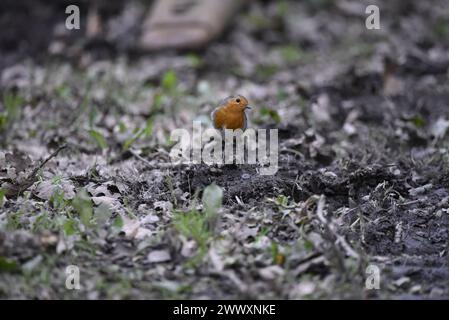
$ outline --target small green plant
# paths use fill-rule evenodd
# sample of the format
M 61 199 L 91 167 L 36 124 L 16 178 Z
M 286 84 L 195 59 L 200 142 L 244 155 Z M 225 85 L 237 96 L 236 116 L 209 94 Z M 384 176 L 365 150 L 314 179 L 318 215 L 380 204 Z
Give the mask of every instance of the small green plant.
M 58 97 L 62 99 L 68 99 L 73 97 L 71 96 L 73 96 L 71 87 L 67 84 L 60 84 L 54 88 L 55 94 Z
M 108 206 L 105 204 L 100 204 L 94 211 L 95 221 L 95 225 L 99 228 L 103 227 L 107 225 L 112 215 L 112 213 Z
M 193 68 L 197 69 L 202 67 L 204 64 L 204 62 L 200 56 L 196 54 L 192 53 L 187 55 L 187 58 Z
M 288 92 L 282 89 L 280 89 L 277 94 L 277 100 L 282 101 L 286 100 L 287 99 L 289 95 Z
M 112 222 L 112 226 L 111 224 L 113 230 L 118 231 L 122 230 L 123 226 L 123 220 L 122 216 L 118 215 L 117 215 Z
M 409 120 L 415 127 L 420 128 L 424 127 L 426 124 L 426 123 L 425 119 L 418 115 L 411 117 Z
M 276 5 L 276 12 L 279 16 L 283 17 L 287 14 L 289 10 L 289 6 L 287 2 L 288 1 L 282 0 L 280 2 L 279 0 L 277 4 Z
M 49 200 L 53 208 L 58 211 L 61 211 L 66 207 L 67 203 L 67 202 L 64 197 L 64 191 L 59 186 L 55 188 L 55 189 Z
M 0 208 L 2 208 L 5 200 L 5 192 L 1 187 L 0 189 Z
M 7 273 L 14 272 L 19 270 L 19 266 L 16 262 L 5 257 L 0 256 L 0 273 L 4 273 L 3 272 Z
M 218 217 L 218 212 L 222 204 L 223 192 L 221 188 L 214 183 L 206 187 L 203 192 L 202 199 L 204 211 L 208 223 L 211 228 L 215 228 Z
M 290 213 L 297 205 L 293 200 L 289 200 L 289 197 L 281 194 L 282 195 L 279 195 L 275 198 L 267 198 L 267 201 L 275 204 L 278 210 L 284 214 L 285 215 Z
M 260 231 L 257 236 L 256 235 L 255 242 L 258 243 L 263 237 L 267 236 L 270 231 L 270 228 L 263 226 L 265 227 L 262 227 Z
M 295 46 L 287 45 L 288 46 L 283 46 L 278 49 L 280 54 L 282 58 L 286 63 L 291 64 L 299 62 L 303 57 L 303 53 L 299 48 Z
M 277 73 L 279 69 L 279 68 L 277 65 L 273 64 L 259 64 L 256 68 L 256 77 L 261 79 L 262 80 L 267 80 Z
M 3 95 L 3 99 L 2 103 L 5 111 L 0 112 L 0 132 L 6 131 L 11 128 L 12 124 L 17 121 L 20 116 L 20 111 L 19 107 L 24 104 L 25 100 L 20 95 L 8 92 Z
M 21 224 L 21 223 L 20 219 L 22 214 L 19 210 L 19 212 L 15 212 L 8 214 L 7 219 L 6 228 L 9 230 L 16 230 L 20 228 Z
M 279 195 L 275 200 L 275 202 L 277 205 L 285 207 L 288 206 L 289 201 L 287 196 L 283 195 Z
M 89 130 L 89 134 L 90 136 L 102 150 L 107 148 L 108 146 L 105 138 L 104 137 L 101 133 L 97 131 L 92 129 L 93 130 Z
M 435 20 L 433 27 L 433 30 L 436 36 L 440 39 L 447 39 L 449 36 L 449 19 L 440 18 Z
M 76 195 L 72 201 L 72 205 L 73 207 L 78 213 L 80 217 L 81 222 L 88 228 L 92 226 L 92 222 L 91 222 L 93 215 L 93 204 L 91 199 L 87 193 L 86 190 L 82 189 Z
M 222 189 L 215 184 L 212 184 L 204 189 L 202 198 L 203 206 L 203 212 L 199 212 L 195 208 L 187 212 L 175 212 L 174 219 L 174 226 L 176 230 L 187 238 L 192 239 L 197 243 L 198 249 L 197 255 L 193 257 L 191 263 L 195 265 L 201 261 L 206 253 L 218 218 L 218 211 L 222 204 L 223 193 Z
M 192 258 L 191 262 L 194 266 L 201 261 L 205 255 L 207 251 L 209 239 L 211 238 L 211 233 L 209 230 L 207 223 L 206 215 L 194 209 L 187 212 L 177 211 L 174 214 L 174 218 L 173 223 L 176 230 L 185 237 L 193 240 L 197 243 L 198 251 L 196 255 Z
M 172 92 L 176 89 L 177 85 L 177 76 L 175 72 L 172 70 L 168 70 L 164 75 L 161 82 L 161 85 L 164 91 L 168 93 Z
M 125 150 L 129 149 L 136 141 L 142 137 L 146 137 L 146 138 L 151 136 L 153 132 L 154 117 L 150 117 L 147 121 L 144 127 L 140 128 L 138 128 L 135 132 L 129 139 L 124 142 L 123 149 Z
M 272 262 L 273 264 L 282 265 L 285 263 L 286 258 L 285 249 L 278 244 L 277 242 L 273 241 L 271 243 L 271 247 L 270 247 Z
M 175 212 L 174 221 L 174 225 L 177 230 L 183 235 L 196 241 L 199 247 L 204 247 L 210 237 L 210 233 L 207 226 L 206 219 L 205 215 L 200 212 L 193 209 L 187 212 Z
M 76 221 L 72 218 L 67 218 L 62 225 L 62 229 L 63 229 L 65 235 L 68 236 L 74 235 L 78 230 L 78 226 Z
M 54 220 L 55 219 L 52 219 L 48 213 L 49 212 L 43 212 L 37 216 L 32 226 L 32 230 L 36 232 L 36 231 L 51 230 L 55 230 L 56 228 L 56 224 Z
M 124 224 L 122 217 L 119 215 L 117 215 L 114 219 L 112 223 L 112 227 L 116 230 L 121 230 Z
M 258 120 L 262 123 L 268 121 L 266 120 L 271 120 L 275 122 L 277 124 L 281 122 L 281 118 L 277 111 L 273 109 L 266 107 L 262 107 L 260 111 L 261 119 Z

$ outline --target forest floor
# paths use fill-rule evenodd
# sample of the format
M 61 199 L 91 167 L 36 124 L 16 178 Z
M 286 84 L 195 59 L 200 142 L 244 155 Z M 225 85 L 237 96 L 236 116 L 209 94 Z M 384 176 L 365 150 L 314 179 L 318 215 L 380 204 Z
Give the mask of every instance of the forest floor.
M 82 31 L 65 30 L 64 0 L 53 6 L 46 1 L 20 2 L 5 1 L 0 4 L 0 138 L 0 297 L 35 299 L 104 298 L 169 299 L 243 299 L 387 298 L 402 299 L 449 298 L 449 139 L 449 16 L 445 1 L 375 1 L 381 9 L 381 30 L 365 29 L 365 1 L 255 1 L 236 18 L 229 32 L 201 52 L 141 54 L 134 49 L 144 8 L 141 2 L 112 1 L 101 7 L 100 33 L 87 38 Z M 209 113 L 221 98 L 238 93 L 247 97 L 254 108 L 249 114 L 253 127 L 279 129 L 279 171 L 273 176 L 261 175 L 257 166 L 172 166 L 170 160 L 170 132 L 177 127 L 190 130 L 195 119 L 210 127 Z M 81 290 L 66 289 L 67 267 L 73 265 L 79 268 Z M 380 273 L 380 288 L 372 291 L 365 283 L 376 266 Z M 223 191 L 222 205 L 215 206 Z

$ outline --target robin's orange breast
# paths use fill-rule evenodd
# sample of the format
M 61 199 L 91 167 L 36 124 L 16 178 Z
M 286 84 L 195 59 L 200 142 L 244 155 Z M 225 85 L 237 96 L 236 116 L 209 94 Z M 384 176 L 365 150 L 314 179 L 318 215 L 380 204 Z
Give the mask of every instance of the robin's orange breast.
M 215 112 L 213 122 L 214 120 L 214 127 L 220 129 L 231 129 L 233 130 L 240 129 L 244 130 L 246 125 L 246 118 L 244 112 L 227 110 L 227 108 L 220 108 Z

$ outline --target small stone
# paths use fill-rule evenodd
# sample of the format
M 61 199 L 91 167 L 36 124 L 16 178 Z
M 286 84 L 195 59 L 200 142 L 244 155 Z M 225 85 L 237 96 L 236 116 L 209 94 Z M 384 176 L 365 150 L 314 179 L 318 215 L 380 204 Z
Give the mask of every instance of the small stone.
M 249 179 L 251 177 L 250 174 L 246 173 L 242 174 L 241 178 L 245 180 Z
M 149 253 L 147 258 L 148 262 L 153 263 L 157 263 L 169 261 L 171 260 L 171 257 L 168 251 L 166 250 L 154 250 Z
M 414 286 L 410 288 L 410 292 L 413 294 L 420 293 L 421 289 L 422 289 L 421 285 L 414 285 Z
M 410 282 L 410 278 L 408 277 L 402 277 L 392 283 L 397 287 L 402 287 L 406 284 Z

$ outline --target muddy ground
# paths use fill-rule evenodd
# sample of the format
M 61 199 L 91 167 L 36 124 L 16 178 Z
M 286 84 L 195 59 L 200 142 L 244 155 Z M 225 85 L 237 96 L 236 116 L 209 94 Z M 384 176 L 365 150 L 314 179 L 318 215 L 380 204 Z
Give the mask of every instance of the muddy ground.
M 64 29 L 66 1 L 1 1 L 0 6 L 0 135 L 0 298 L 52 299 L 81 298 L 96 299 L 227 298 L 282 299 L 350 298 L 449 299 L 449 179 L 447 130 L 449 126 L 449 14 L 446 1 L 375 1 L 381 12 L 381 30 L 365 29 L 365 7 L 374 1 L 302 1 L 254 1 L 235 18 L 229 31 L 203 51 L 141 54 L 135 46 L 146 5 L 142 2 L 104 2 L 90 19 L 98 20 L 100 31 L 86 30 L 86 18 L 78 32 Z M 180 128 L 191 130 L 193 120 L 203 121 L 205 128 L 210 126 L 209 114 L 219 100 L 235 92 L 245 95 L 254 107 L 250 114 L 252 127 L 279 129 L 279 171 L 273 176 L 260 176 L 258 166 L 172 165 L 169 158 L 171 129 Z M 80 290 L 66 289 L 66 267 L 75 264 L 80 272 Z M 372 266 L 380 272 L 380 290 L 371 290 L 365 286 Z M 80 2 L 82 17 L 92 10 L 86 2 Z M 222 206 L 210 206 L 223 190 Z

